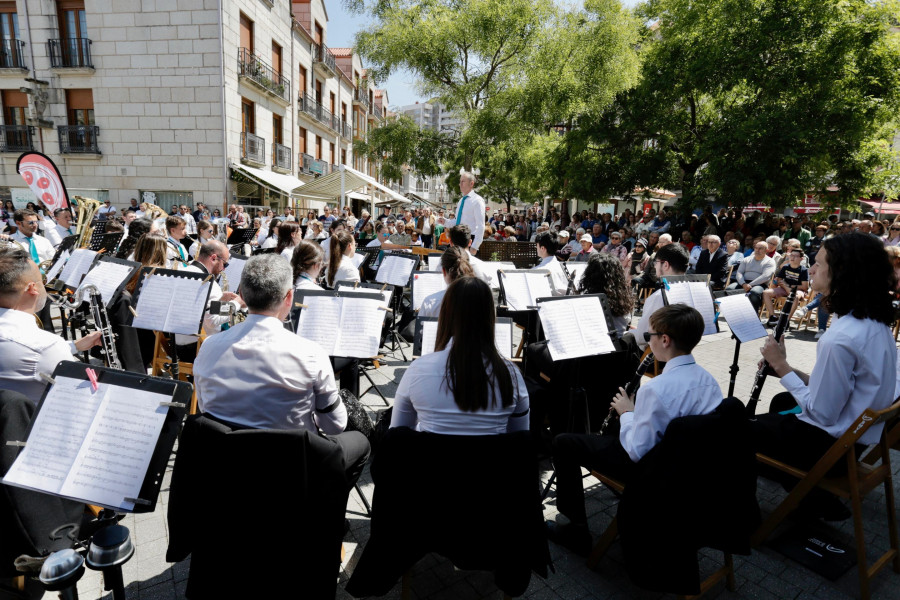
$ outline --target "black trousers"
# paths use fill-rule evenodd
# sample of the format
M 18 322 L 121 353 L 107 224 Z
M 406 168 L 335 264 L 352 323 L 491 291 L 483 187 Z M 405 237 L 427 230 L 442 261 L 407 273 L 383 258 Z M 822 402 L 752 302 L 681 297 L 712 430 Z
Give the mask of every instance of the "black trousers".
M 330 357 L 331 364 L 334 372 L 340 372 L 339 383 L 340 389 L 345 389 L 351 392 L 354 396 L 359 397 L 359 360 L 352 358 L 334 357 Z
M 636 466 L 622 446 L 617 436 L 604 436 L 584 434 L 563 434 L 556 437 L 553 442 L 553 461 L 556 472 L 556 490 L 558 510 L 573 522 L 581 524 L 586 523 L 587 519 L 584 502 L 584 495 L 581 470 L 582 466 L 602 473 L 625 483 L 632 475 Z
M 340 446 L 344 457 L 344 464 L 347 480 L 348 490 L 352 490 L 359 478 L 370 455 L 370 444 L 366 438 L 361 432 L 354 431 L 328 436 L 328 439 L 332 440 Z

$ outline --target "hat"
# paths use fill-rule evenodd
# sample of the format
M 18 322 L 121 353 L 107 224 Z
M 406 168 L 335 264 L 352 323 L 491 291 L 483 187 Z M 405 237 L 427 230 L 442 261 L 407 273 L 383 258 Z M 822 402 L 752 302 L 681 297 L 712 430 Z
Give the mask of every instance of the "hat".
M 636 241 L 635 245 L 642 245 L 645 249 L 648 247 L 648 243 L 646 239 L 644 238 L 640 238 Z
M 559 232 L 559 237 L 564 237 L 568 238 L 570 234 L 569 233 L 568 231 L 564 230 Z
M 622 236 L 620 232 L 615 232 L 610 233 L 610 238 L 614 238 L 613 237 L 617 238 L 621 238 Z
M 580 242 L 586 242 L 593 243 L 593 239 L 591 235 L 587 234 L 585 234 L 581 237 Z
M 868 218 L 872 218 L 875 216 L 873 212 L 867 212 L 863 215 Z

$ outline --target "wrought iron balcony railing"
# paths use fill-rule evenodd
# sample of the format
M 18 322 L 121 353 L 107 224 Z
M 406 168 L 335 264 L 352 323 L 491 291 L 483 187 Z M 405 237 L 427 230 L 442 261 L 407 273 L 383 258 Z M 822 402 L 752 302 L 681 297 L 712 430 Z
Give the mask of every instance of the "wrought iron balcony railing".
M 238 59 L 238 75 L 247 78 L 272 94 L 286 101 L 291 97 L 290 81 L 246 48 L 239 48 Z
M 22 125 L 4 125 L 0 127 L 0 152 L 25 152 L 33 150 L 33 141 L 34 127 Z
M 60 154 L 101 154 L 98 143 L 99 131 L 99 126 L 93 125 L 70 125 L 58 127 Z
M 265 140 L 262 138 L 250 132 L 242 132 L 241 137 L 241 141 L 242 159 L 248 162 L 265 165 Z
M 289 172 L 292 168 L 291 148 L 278 143 L 273 143 L 272 154 L 272 162 L 273 168 L 283 169 Z
M 300 153 L 299 157 L 300 173 L 311 174 L 311 166 L 314 160 L 314 157 L 308 154 L 304 153 Z
M 0 42 L 0 68 L 17 69 L 27 70 L 24 59 L 24 42 L 16 39 L 2 39 Z
M 339 121 L 332 112 L 316 101 L 314 97 L 308 94 L 304 94 L 298 98 L 301 110 L 327 127 L 337 132 Z
M 87 38 L 64 38 L 62 39 L 53 39 L 49 40 L 49 46 L 51 67 L 56 68 L 94 68 L 91 56 L 91 49 L 92 41 Z
M 336 56 L 323 44 L 312 44 L 314 61 L 323 64 L 331 71 L 336 73 Z

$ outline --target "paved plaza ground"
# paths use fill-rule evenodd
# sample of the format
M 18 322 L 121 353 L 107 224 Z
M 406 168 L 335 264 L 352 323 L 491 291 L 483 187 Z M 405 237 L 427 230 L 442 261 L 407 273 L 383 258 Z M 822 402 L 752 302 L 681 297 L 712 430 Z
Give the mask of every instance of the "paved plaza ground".
M 735 557 L 737 591 L 729 593 L 721 583 L 709 593 L 708 598 L 787 599 L 835 600 L 860 596 L 855 567 L 833 583 L 765 546 L 747 557 Z M 189 559 L 176 565 L 165 562 L 168 535 L 166 516 L 171 465 L 155 513 L 127 517 L 123 522 L 130 530 L 137 548 L 134 557 L 123 567 L 128 598 L 138 600 L 183 598 L 189 569 Z M 624 572 L 620 546 L 615 543 L 595 572 L 587 568 L 584 559 L 551 543 L 551 554 L 556 572 L 545 579 L 534 576 L 525 598 L 572 600 L 582 598 L 650 599 L 675 596 L 645 592 L 631 583 Z M 437 556 L 428 556 L 416 565 L 412 573 L 413 598 L 458 600 L 502 597 L 488 573 L 456 571 L 451 563 Z M 721 333 L 704 338 L 694 353 L 698 363 L 711 372 L 727 392 L 734 345 L 724 321 Z M 347 512 L 352 528 L 345 542 L 346 558 L 341 569 L 337 598 L 352 598 L 342 590 L 369 536 L 369 520 L 356 493 L 351 494 Z M 888 546 L 884 499 L 880 488 L 867 496 L 863 504 L 867 543 L 870 557 L 880 555 Z M 584 479 L 591 532 L 598 537 L 615 515 L 617 501 L 615 496 L 592 477 Z M 809 372 L 815 359 L 815 329 L 788 333 L 786 341 L 790 363 L 797 368 Z M 749 395 L 762 340 L 743 346 L 735 395 L 745 401 Z M 408 363 L 400 359 L 399 352 L 396 357 L 389 356 L 373 378 L 390 401 Z M 872 599 L 900 599 L 900 575 L 887 568 L 873 582 Z M 105 596 L 99 574 L 88 571 L 78 586 L 80 598 L 90 600 Z M 764 515 L 769 513 L 785 493 L 777 486 L 761 479 L 758 495 Z M 827 535 L 853 548 L 852 521 L 822 526 Z M 721 565 L 722 553 L 703 550 L 700 568 L 708 573 Z M 772 396 L 783 389 L 775 378 L 770 378 L 763 390 L 759 412 L 765 411 Z M 372 392 L 362 399 L 374 413 L 385 409 L 384 402 Z M 900 454 L 893 452 L 895 494 L 900 494 Z M 371 501 L 373 485 L 367 468 L 360 482 L 364 492 Z M 544 505 L 545 518 L 553 518 L 557 510 L 552 491 Z M 386 598 L 400 598 L 400 582 Z M 234 552 L 241 552 L 240 540 L 236 538 Z

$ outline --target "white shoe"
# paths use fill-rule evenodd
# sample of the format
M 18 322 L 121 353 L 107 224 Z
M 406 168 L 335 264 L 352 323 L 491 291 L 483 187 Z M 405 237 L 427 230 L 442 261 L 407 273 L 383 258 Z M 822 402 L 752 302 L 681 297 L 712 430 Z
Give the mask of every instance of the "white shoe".
M 795 320 L 800 321 L 804 318 L 808 311 L 808 307 L 804 306 L 800 307 L 797 311 L 796 310 L 794 316 Z
M 825 330 L 823 329 L 819 329 L 815 336 L 815 339 L 820 339 L 825 332 Z

